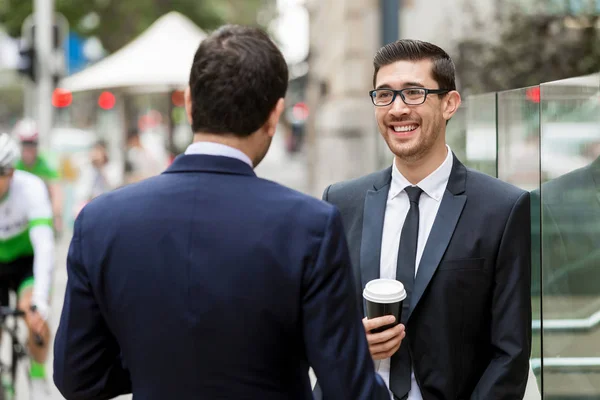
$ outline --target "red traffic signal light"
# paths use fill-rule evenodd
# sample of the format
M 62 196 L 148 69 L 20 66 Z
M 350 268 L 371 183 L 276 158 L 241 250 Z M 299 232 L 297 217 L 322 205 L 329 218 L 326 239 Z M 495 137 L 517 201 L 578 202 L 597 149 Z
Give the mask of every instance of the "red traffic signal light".
M 105 110 L 109 110 L 113 108 L 114 107 L 116 103 L 116 99 L 113 93 L 112 93 L 108 91 L 103 91 L 100 95 L 98 99 L 98 103 L 99 107 Z
M 526 90 L 526 95 L 527 99 L 534 103 L 540 103 L 541 99 L 541 91 L 539 86 L 535 86 Z
M 57 88 L 53 91 L 52 98 L 52 105 L 57 108 L 66 108 L 72 104 L 72 93 L 66 89 Z

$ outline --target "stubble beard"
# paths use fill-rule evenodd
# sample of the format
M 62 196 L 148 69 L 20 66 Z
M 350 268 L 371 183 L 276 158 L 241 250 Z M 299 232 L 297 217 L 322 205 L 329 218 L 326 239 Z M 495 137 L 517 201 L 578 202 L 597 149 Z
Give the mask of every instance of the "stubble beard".
M 386 140 L 389 147 L 393 154 L 401 160 L 409 163 L 413 163 L 421 160 L 431 151 L 439 137 L 440 131 L 434 126 L 430 134 L 424 135 L 422 131 L 415 143 L 400 143 L 392 138 L 386 136 Z

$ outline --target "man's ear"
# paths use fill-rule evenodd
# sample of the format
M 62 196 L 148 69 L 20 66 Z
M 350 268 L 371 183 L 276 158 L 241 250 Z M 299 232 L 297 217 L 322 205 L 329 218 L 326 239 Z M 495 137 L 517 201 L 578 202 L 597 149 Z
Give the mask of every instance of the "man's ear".
M 194 124 L 193 123 L 192 116 L 192 106 L 191 91 L 189 86 L 188 85 L 184 92 L 184 102 L 187 119 L 190 125 Z
M 444 106 L 443 113 L 444 118 L 447 122 L 455 114 L 459 107 L 462 101 L 459 92 L 454 90 L 450 92 L 445 96 L 444 101 L 443 108 Z
M 279 122 L 281 116 L 285 108 L 285 103 L 284 98 L 280 98 L 277 102 L 268 119 L 265 125 L 265 130 L 268 136 L 273 137 L 275 134 L 277 126 Z

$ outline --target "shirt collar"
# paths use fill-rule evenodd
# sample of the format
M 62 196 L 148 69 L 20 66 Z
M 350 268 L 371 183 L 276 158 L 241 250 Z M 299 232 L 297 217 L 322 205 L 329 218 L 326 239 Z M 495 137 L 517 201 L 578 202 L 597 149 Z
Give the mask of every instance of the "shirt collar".
M 447 156 L 443 163 L 433 172 L 416 185 L 423 190 L 423 192 L 433 199 L 439 202 L 442 198 L 450 176 L 453 164 L 453 156 L 450 148 L 447 144 Z M 400 172 L 396 166 L 394 161 L 392 167 L 392 178 L 389 195 L 390 199 L 394 198 L 408 186 L 413 186 Z
M 211 142 L 195 142 L 188 146 L 185 153 L 187 155 L 194 154 L 198 154 L 218 156 L 222 156 L 237 159 L 247 164 L 253 169 L 253 164 L 250 158 L 244 153 L 240 150 L 223 144 Z

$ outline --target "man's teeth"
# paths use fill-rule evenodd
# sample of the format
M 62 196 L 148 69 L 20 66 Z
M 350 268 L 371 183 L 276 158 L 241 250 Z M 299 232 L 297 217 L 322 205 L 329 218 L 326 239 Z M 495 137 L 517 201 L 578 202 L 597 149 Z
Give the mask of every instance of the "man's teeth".
M 413 125 L 409 126 L 394 126 L 393 129 L 397 132 L 408 132 L 417 129 L 417 127 L 416 125 Z

